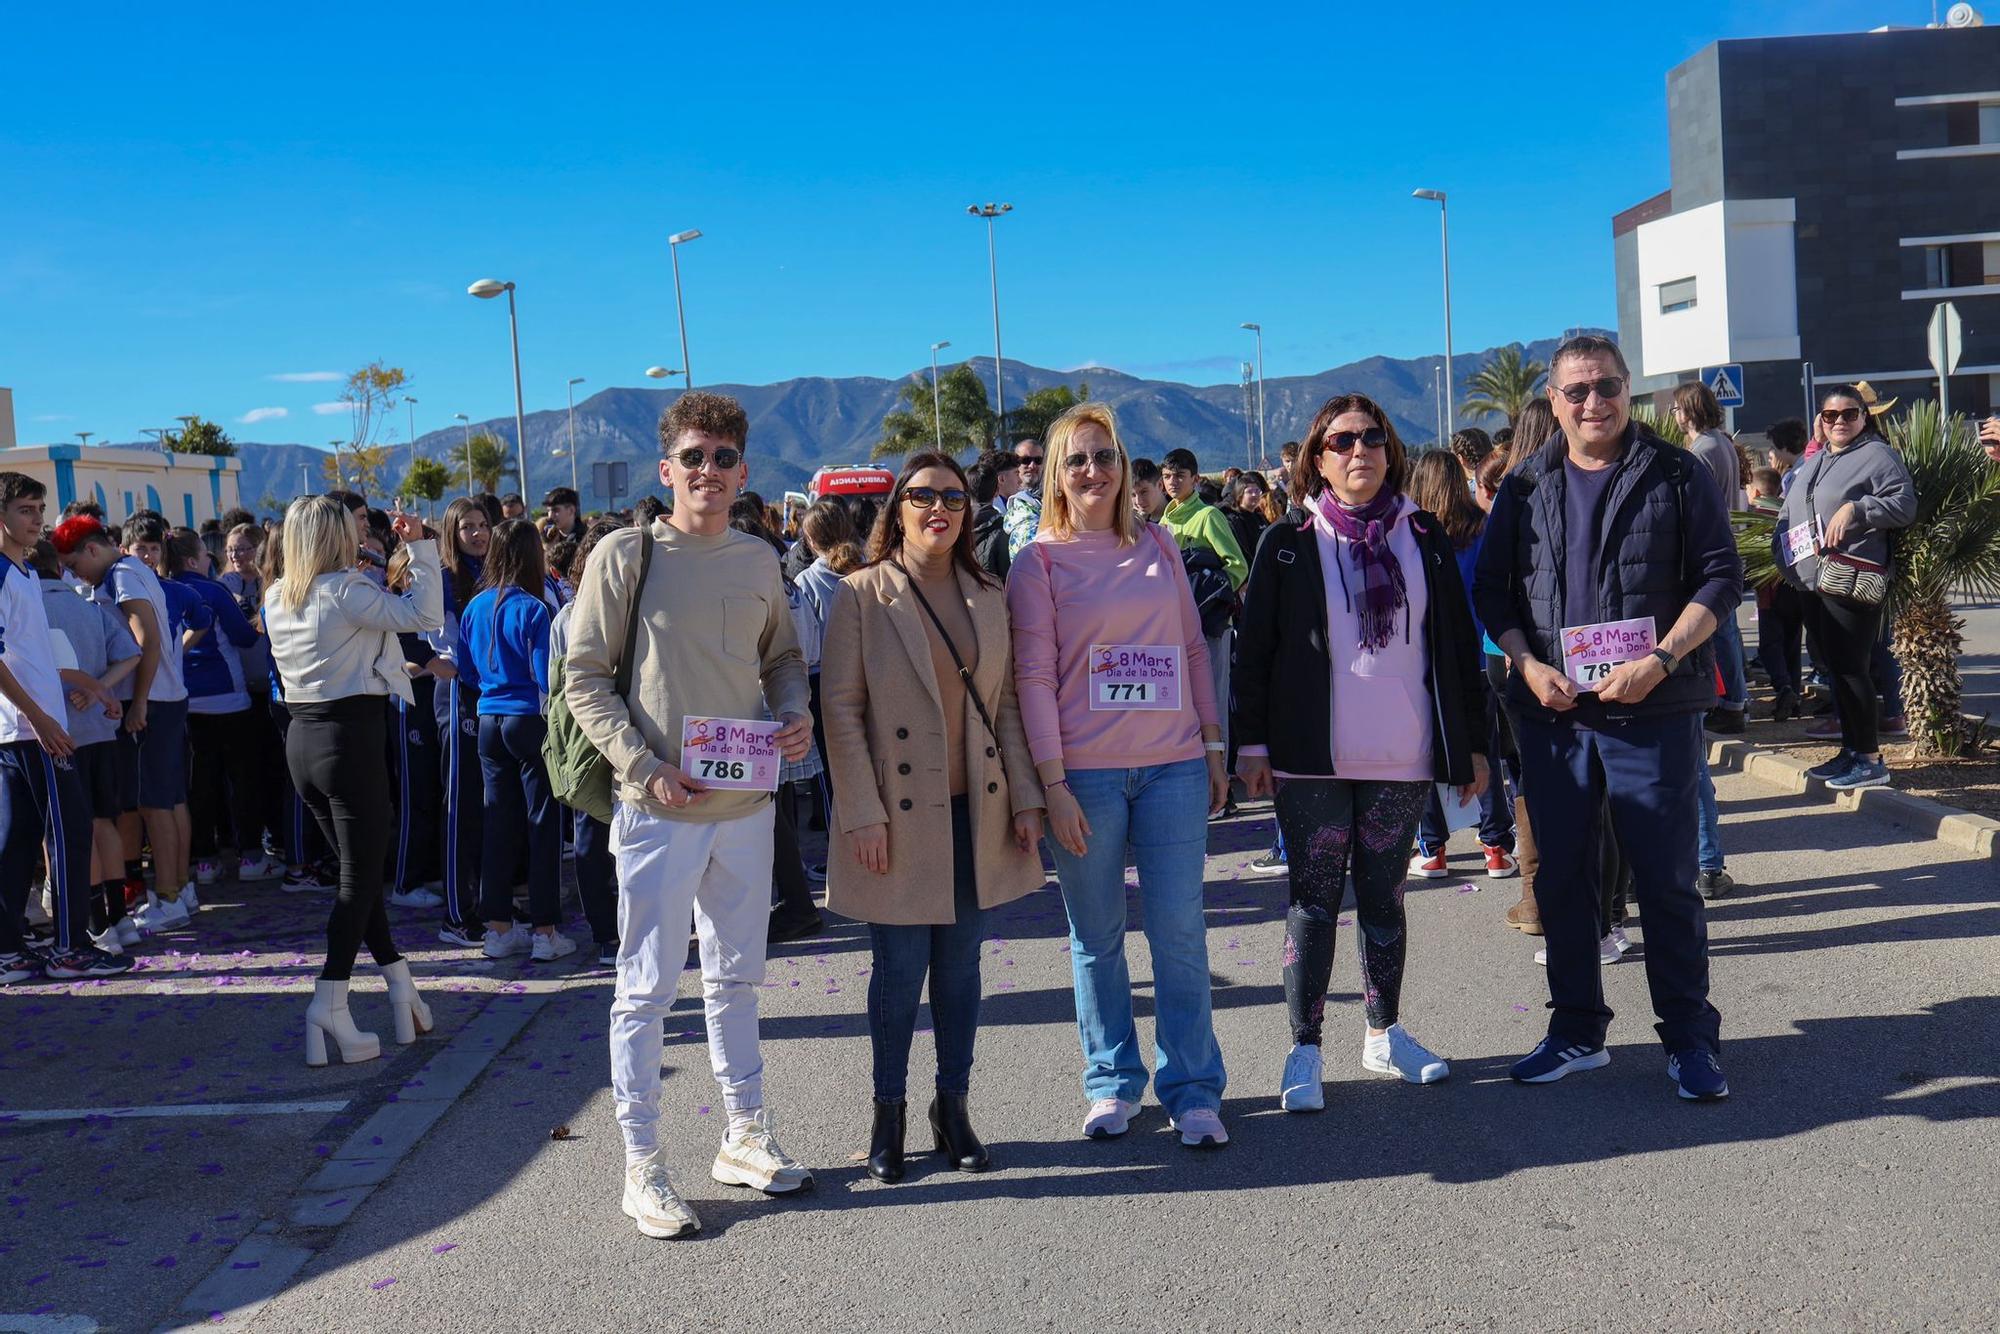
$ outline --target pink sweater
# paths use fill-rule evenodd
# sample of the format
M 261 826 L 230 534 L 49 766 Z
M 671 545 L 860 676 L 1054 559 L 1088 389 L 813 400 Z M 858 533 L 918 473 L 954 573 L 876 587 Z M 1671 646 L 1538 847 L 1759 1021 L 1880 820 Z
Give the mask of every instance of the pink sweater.
M 1033 761 L 1060 759 L 1067 768 L 1139 768 L 1204 756 L 1200 727 L 1220 722 L 1199 616 L 1175 544 L 1157 525 L 1145 524 L 1135 545 L 1121 548 L 1113 531 L 1079 533 L 1066 542 L 1038 536 L 1012 563 L 1007 589 L 1019 705 Z M 1089 649 L 1095 644 L 1181 645 L 1181 707 L 1174 711 L 1090 709 Z

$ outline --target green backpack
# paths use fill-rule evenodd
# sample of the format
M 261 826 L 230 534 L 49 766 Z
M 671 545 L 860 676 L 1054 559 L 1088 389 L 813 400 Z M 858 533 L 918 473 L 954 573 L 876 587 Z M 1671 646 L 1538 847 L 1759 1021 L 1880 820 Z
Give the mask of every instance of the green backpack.
M 590 741 L 569 708 L 565 695 L 566 661 L 558 657 L 550 662 L 548 707 L 542 755 L 554 795 L 560 802 L 606 825 L 612 819 L 616 783 L 609 762 Z M 625 649 L 615 673 L 615 690 L 621 699 L 629 695 L 640 617 L 640 604 L 655 543 L 650 531 L 642 528 L 641 564 L 627 619 Z

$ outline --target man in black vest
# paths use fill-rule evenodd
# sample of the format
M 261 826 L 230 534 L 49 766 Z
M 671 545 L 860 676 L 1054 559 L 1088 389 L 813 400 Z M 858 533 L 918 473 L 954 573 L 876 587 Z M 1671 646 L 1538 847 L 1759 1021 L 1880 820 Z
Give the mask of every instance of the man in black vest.
M 1539 1084 L 1609 1063 L 1603 1040 L 1611 1017 L 1601 986 L 1599 850 L 1603 810 L 1632 869 L 1645 933 L 1645 966 L 1669 1070 L 1684 1098 L 1711 1101 L 1729 1092 L 1719 1064 L 1719 1013 L 1709 1004 L 1705 914 L 1696 889 L 1697 770 L 1703 715 L 1716 701 L 1711 633 L 1740 600 L 1742 573 L 1721 496 L 1709 471 L 1630 420 L 1628 368 L 1617 346 L 1605 338 L 1579 335 L 1557 349 L 1548 375 L 1549 397 L 1562 431 L 1504 481 L 1491 513 L 1473 587 L 1478 613 L 1511 664 L 1508 697 L 1516 712 L 1524 791 L 1542 860 L 1536 886 L 1546 938 L 1551 1020 L 1547 1038 L 1511 1069 L 1516 1081 Z

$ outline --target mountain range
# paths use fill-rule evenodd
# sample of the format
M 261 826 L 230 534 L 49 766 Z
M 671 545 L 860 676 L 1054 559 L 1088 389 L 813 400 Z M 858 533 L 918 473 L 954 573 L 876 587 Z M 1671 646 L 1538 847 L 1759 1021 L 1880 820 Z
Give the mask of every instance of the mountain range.
M 930 374 L 928 366 L 902 379 L 802 377 L 767 385 L 699 385 L 740 399 L 749 417 L 750 486 L 772 500 L 787 489 L 800 490 L 818 466 L 866 462 L 886 414 L 899 406 L 899 387 L 909 379 Z M 1157 458 L 1173 447 L 1189 447 L 1209 470 L 1247 461 L 1245 393 L 1239 383 L 1200 386 L 1140 377 L 1102 366 L 1054 370 L 1006 360 L 1004 368 L 1008 402 L 1019 403 L 1032 391 L 1087 382 L 1091 398 L 1112 404 L 1131 453 Z M 1437 436 L 1436 357 L 1405 360 L 1378 356 L 1311 375 L 1273 378 L 1265 381 L 1266 445 L 1273 463 L 1280 443 L 1303 435 L 1319 405 L 1337 393 L 1360 392 L 1380 402 L 1406 440 L 1414 445 Z M 657 488 L 651 477 L 658 454 L 657 422 L 680 389 L 611 387 L 575 404 L 578 484 L 586 510 L 612 506 L 592 490 L 592 464 L 622 459 L 629 464 L 629 491 L 621 506 Z M 298 444 L 241 443 L 240 495 L 253 510 L 273 511 L 306 488 L 323 488 L 326 451 Z M 534 501 L 549 487 L 570 482 L 570 460 L 552 454 L 566 443 L 569 425 L 563 408 L 530 412 L 525 419 L 531 484 L 521 490 Z M 463 428 L 420 434 L 415 448 L 424 457 L 443 459 L 465 437 Z M 1460 402 L 1468 395 L 1462 387 L 1500 348 L 1455 356 L 1452 365 Z M 470 430 L 490 432 L 512 451 L 515 425 L 509 416 L 471 424 Z M 1545 362 L 1557 343 L 1548 338 L 1524 345 L 1523 357 Z M 991 389 L 992 360 L 974 358 L 970 363 Z M 391 473 L 399 479 L 408 459 L 397 458 Z

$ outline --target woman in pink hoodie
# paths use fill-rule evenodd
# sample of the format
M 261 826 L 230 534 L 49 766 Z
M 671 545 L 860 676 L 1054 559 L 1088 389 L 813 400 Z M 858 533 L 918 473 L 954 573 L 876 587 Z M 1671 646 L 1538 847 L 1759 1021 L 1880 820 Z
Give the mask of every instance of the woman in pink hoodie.
M 1069 920 L 1078 1027 L 1085 1060 L 1086 1137 L 1109 1138 L 1125 1134 L 1149 1079 L 1138 1045 L 1125 955 L 1127 847 L 1135 860 L 1153 969 L 1156 1012 L 1156 1090 L 1185 1146 L 1218 1147 L 1228 1141 L 1218 1110 L 1226 1078 L 1211 1019 L 1203 898 L 1208 813 L 1221 807 L 1227 791 L 1220 723 L 1202 628 L 1176 544 L 1164 530 L 1132 514 L 1130 463 L 1109 406 L 1089 401 L 1064 413 L 1049 431 L 1039 533 L 1013 561 L 1007 586 L 1018 699 L 1030 753 L 1046 792 L 1054 855 Z
M 1422 1084 L 1447 1078 L 1450 1067 L 1403 1029 L 1399 1007 L 1406 946 L 1403 884 L 1418 820 L 1435 783 L 1452 784 L 1467 801 L 1485 788 L 1487 741 L 1480 642 L 1452 544 L 1441 523 L 1402 495 L 1409 471 L 1405 451 L 1384 411 L 1365 395 L 1332 398 L 1317 414 L 1293 474 L 1292 502 L 1306 517 L 1274 524 L 1258 548 L 1239 634 L 1234 719 L 1240 741 L 1238 772 L 1252 796 L 1272 794 L 1290 860 L 1291 899 L 1284 948 L 1284 984 L 1294 1042 L 1281 1079 L 1281 1107 L 1290 1112 L 1324 1107 L 1321 1029 L 1331 970 L 1335 923 L 1348 874 L 1353 871 L 1366 1018 L 1362 1065 Z

